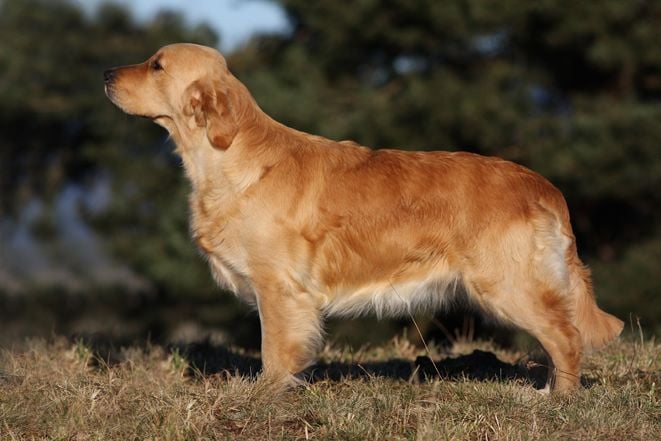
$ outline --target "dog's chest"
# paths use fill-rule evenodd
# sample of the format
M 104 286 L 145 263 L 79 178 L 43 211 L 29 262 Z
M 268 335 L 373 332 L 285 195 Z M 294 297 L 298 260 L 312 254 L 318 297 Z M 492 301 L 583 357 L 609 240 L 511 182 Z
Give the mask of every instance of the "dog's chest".
M 249 279 L 248 268 L 248 255 L 241 241 L 240 222 L 238 218 L 240 211 L 236 203 L 234 203 L 226 196 L 212 192 L 192 193 L 189 199 L 191 214 L 190 224 L 192 236 L 199 249 L 208 259 L 212 273 L 217 282 L 220 286 L 233 292 L 249 301 L 255 296 Z

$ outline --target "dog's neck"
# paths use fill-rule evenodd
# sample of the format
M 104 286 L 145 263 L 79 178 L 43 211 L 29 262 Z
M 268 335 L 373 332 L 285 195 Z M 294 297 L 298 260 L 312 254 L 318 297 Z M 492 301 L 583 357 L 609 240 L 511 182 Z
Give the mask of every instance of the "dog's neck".
M 263 112 L 242 83 L 235 79 L 237 84 L 234 88 L 239 94 L 233 106 L 234 115 L 239 130 L 227 149 L 219 149 L 210 142 L 205 131 L 181 122 L 176 123 L 170 120 L 156 122 L 166 128 L 176 145 L 176 153 L 181 156 L 186 174 L 192 183 L 194 192 L 205 191 L 210 188 L 236 194 L 240 194 L 260 179 L 266 169 L 274 165 L 294 146 L 301 133 L 280 124 Z

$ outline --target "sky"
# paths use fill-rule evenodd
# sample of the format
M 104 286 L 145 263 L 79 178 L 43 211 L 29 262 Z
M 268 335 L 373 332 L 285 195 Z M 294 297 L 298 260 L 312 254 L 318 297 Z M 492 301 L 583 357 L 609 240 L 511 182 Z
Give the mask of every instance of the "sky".
M 221 35 L 221 50 L 230 51 L 257 31 L 284 31 L 287 27 L 286 17 L 282 9 L 277 5 L 267 0 L 134 0 L 110 0 L 111 2 L 128 6 L 139 20 L 147 20 L 163 8 L 182 12 L 191 25 L 205 22 L 211 26 Z M 93 12 L 99 5 L 109 0 L 73 0 L 89 12 Z

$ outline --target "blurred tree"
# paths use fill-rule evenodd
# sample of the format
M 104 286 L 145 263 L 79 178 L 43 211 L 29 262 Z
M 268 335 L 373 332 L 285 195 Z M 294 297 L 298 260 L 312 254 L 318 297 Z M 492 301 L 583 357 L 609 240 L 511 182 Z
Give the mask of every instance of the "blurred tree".
M 207 292 L 214 287 L 204 265 L 187 236 L 186 186 L 164 132 L 149 122 L 125 117 L 107 100 L 103 92 L 102 72 L 111 66 L 132 63 L 145 59 L 162 45 L 178 41 L 190 41 L 213 46 L 219 42 L 217 36 L 208 26 L 188 27 L 177 13 L 163 12 L 148 23 L 137 23 L 124 8 L 110 4 L 101 6 L 94 16 L 87 16 L 72 2 L 61 0 L 5 0 L 0 2 L 0 134 L 0 217 L 17 216 L 28 200 L 39 199 L 51 204 L 65 185 L 91 186 L 101 173 L 107 177 L 112 186 L 112 202 L 94 222 L 106 236 L 109 249 L 162 292 Z M 52 231 L 47 216 L 39 225 L 41 231 Z
M 527 165 L 546 176 L 566 193 L 581 251 L 594 268 L 598 295 L 605 309 L 626 317 L 630 311 L 661 330 L 661 311 L 650 306 L 658 289 L 657 272 L 661 267 L 661 148 L 661 52 L 657 49 L 661 19 L 661 2 L 608 0 L 586 3 L 563 0 L 446 0 L 356 0 L 350 3 L 329 1 L 273 0 L 284 8 L 292 24 L 288 33 L 260 35 L 230 56 L 230 66 L 269 114 L 293 127 L 337 139 L 352 139 L 373 147 L 461 150 L 501 156 Z M 185 179 L 164 132 L 153 124 L 123 115 L 103 97 L 101 74 L 105 68 L 146 59 L 158 46 L 175 41 L 192 41 L 214 46 L 218 37 L 207 27 L 188 28 L 178 14 L 164 13 L 147 23 L 136 23 L 123 8 L 106 4 L 93 18 L 85 15 L 71 2 L 60 0 L 0 0 L 0 217 L 15 216 L 29 199 L 52 200 L 66 182 L 85 186 L 102 174 L 112 185 L 112 203 L 93 220 L 115 254 L 166 296 L 208 296 L 214 289 L 206 267 L 188 237 Z
M 570 205 L 581 252 L 594 267 L 600 302 L 625 318 L 631 310 L 652 326 L 661 323 L 659 312 L 646 306 L 659 283 L 654 270 L 660 269 L 661 211 L 661 53 L 656 49 L 661 27 L 661 2 L 623 2 L 616 0 L 587 3 L 556 0 L 529 1 L 451 0 L 440 2 L 429 0 L 356 0 L 349 5 L 331 1 L 281 0 L 293 27 L 287 35 L 261 35 L 232 56 L 231 64 L 269 114 L 294 127 L 338 139 L 350 138 L 375 147 L 464 150 L 516 160 L 543 174 L 564 191 Z

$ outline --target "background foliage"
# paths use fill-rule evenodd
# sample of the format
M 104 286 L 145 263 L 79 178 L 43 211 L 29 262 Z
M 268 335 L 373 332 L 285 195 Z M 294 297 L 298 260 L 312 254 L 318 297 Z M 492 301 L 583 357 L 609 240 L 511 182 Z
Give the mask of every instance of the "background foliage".
M 258 35 L 228 56 L 230 67 L 247 85 L 266 112 L 287 125 L 336 139 L 352 139 L 369 146 L 427 150 L 466 150 L 521 162 L 546 176 L 566 194 L 583 258 L 592 266 L 600 304 L 621 317 L 638 316 L 646 328 L 658 333 L 661 325 L 661 303 L 656 302 L 661 262 L 661 53 L 658 49 L 661 25 L 661 2 L 605 0 L 598 2 L 491 0 L 356 0 L 350 5 L 332 1 L 280 0 L 292 26 L 286 34 Z M 207 26 L 190 27 L 176 14 L 164 12 L 148 23 L 138 23 L 123 8 L 106 4 L 93 16 L 84 15 L 72 1 L 0 0 L 0 250 L 0 289 L 6 293 L 0 313 L 15 318 L 29 310 L 26 298 L 36 299 L 44 312 L 60 306 L 66 311 L 47 323 L 64 333 L 104 327 L 66 328 L 64 318 L 96 308 L 136 322 L 135 333 L 164 334 L 166 328 L 187 320 L 202 327 L 231 329 L 251 340 L 254 321 L 246 320 L 247 310 L 227 296 L 220 296 L 188 236 L 185 179 L 163 131 L 149 122 L 123 116 L 103 96 L 101 73 L 106 67 L 141 61 L 163 44 L 182 40 L 217 46 L 219 37 Z M 96 241 L 70 241 L 68 218 L 60 213 L 73 188 L 80 196 L 73 205 L 82 225 L 94 225 Z M 18 259 L 21 238 L 40 245 L 37 254 L 49 264 L 36 265 L 36 255 Z M 79 293 L 62 307 L 65 292 Z

